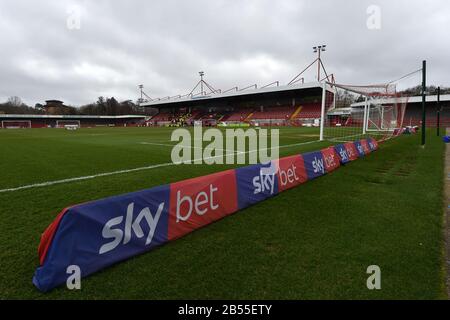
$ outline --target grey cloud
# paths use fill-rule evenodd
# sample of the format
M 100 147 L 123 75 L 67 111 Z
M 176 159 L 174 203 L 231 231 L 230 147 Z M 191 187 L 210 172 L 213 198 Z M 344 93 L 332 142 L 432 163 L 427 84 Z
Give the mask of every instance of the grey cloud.
M 357 84 L 376 83 L 393 79 L 420 67 L 422 58 L 429 60 L 429 81 L 435 84 L 448 85 L 446 69 L 449 69 L 447 31 L 450 14 L 450 3 L 445 0 L 420 1 L 414 0 L 302 0 L 282 0 L 278 1 L 258 0 L 230 1 L 221 0 L 161 1 L 106 1 L 0 0 L 0 100 L 16 94 L 31 104 L 51 98 L 58 98 L 75 105 L 89 103 L 101 95 L 114 96 L 120 99 L 135 99 L 138 94 L 137 85 L 143 83 L 151 96 L 166 96 L 187 93 L 198 80 L 197 71 L 205 70 L 208 81 L 216 87 L 226 89 L 237 85 L 264 84 L 277 80 L 286 83 L 315 58 L 311 48 L 317 44 L 326 43 L 329 49 L 324 58 L 328 71 L 336 74 L 338 82 Z M 366 27 L 367 7 L 373 4 L 381 8 L 382 25 L 380 30 L 370 30 Z M 81 30 L 69 30 L 66 26 L 69 10 L 75 6 L 80 9 Z M 419 78 L 413 78 L 402 85 L 414 85 L 419 83 Z M 307 74 L 307 80 L 314 80 L 314 71 Z

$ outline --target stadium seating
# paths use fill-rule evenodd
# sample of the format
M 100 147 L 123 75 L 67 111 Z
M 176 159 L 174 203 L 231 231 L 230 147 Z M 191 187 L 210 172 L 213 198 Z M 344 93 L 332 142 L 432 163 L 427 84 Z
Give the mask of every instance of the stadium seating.
M 421 104 L 409 104 L 406 110 L 404 118 L 404 126 L 410 126 L 408 125 L 416 126 L 420 126 L 422 123 L 422 108 Z M 428 105 L 426 112 L 426 127 L 437 127 L 437 110 L 436 106 L 432 106 Z M 445 108 L 441 111 L 440 120 L 442 126 L 450 126 L 450 108 Z
M 34 128 L 43 128 L 47 127 L 47 124 L 45 120 L 41 120 L 37 119 L 38 120 L 33 119 L 31 122 L 31 127 Z
M 253 110 L 251 109 L 238 109 L 240 110 L 236 110 L 226 115 L 222 118 L 222 121 L 243 121 L 245 120 L 252 114 Z
M 316 119 L 321 117 L 321 105 L 318 103 L 308 103 L 306 104 L 301 104 L 302 108 L 295 118 L 296 119 Z
M 290 119 L 292 114 L 296 111 L 296 107 L 285 106 L 282 106 L 278 107 L 266 107 L 264 111 L 255 111 L 251 117 L 251 120 L 288 120 Z
M 191 117 L 188 119 L 192 120 L 196 120 L 201 118 L 204 112 L 200 110 L 194 110 L 193 112 L 192 110 Z
M 247 108 L 236 108 L 232 111 L 214 111 L 194 110 L 190 113 L 183 112 L 178 114 L 174 114 L 168 111 L 163 111 L 154 116 L 151 120 L 152 123 L 173 121 L 185 123 L 191 125 L 198 120 L 205 122 L 214 122 L 218 121 L 231 122 L 239 122 L 257 120 L 269 120 L 273 121 L 284 120 L 291 120 L 290 124 L 300 121 L 315 119 L 320 119 L 321 115 L 321 103 L 300 103 L 297 107 L 287 106 L 275 106 L 265 107 L 264 111 Z M 404 126 L 415 125 L 421 125 L 422 117 L 422 113 L 421 104 L 408 104 L 404 119 Z M 437 123 L 436 110 L 436 106 L 427 106 L 427 119 L 426 126 L 435 127 Z M 450 108 L 445 108 L 441 113 L 441 124 L 444 126 L 450 126 Z M 357 126 L 361 125 L 361 120 L 354 118 L 350 118 L 346 121 L 345 126 Z M 44 124 L 33 124 L 33 126 L 44 126 Z
M 161 112 L 154 116 L 153 116 L 151 120 L 154 121 L 170 121 L 173 117 L 174 115 L 172 113 L 168 112 Z

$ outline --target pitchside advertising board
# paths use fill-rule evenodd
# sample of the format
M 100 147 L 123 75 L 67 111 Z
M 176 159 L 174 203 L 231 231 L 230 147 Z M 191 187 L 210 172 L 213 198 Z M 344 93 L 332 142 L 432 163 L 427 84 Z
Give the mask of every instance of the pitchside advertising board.
M 358 151 L 356 147 L 355 143 L 347 143 L 344 145 L 349 159 L 349 161 L 354 161 L 358 159 L 359 155 Z
M 237 211 L 238 209 L 235 170 L 229 170 L 227 171 L 175 183 L 171 184 L 170 189 L 170 204 L 169 217 L 168 240 L 174 240 Z
M 274 161 L 277 171 L 278 183 L 280 187 L 280 192 L 291 189 L 307 181 L 307 176 L 305 167 L 305 163 L 301 155 L 297 155 L 284 158 Z
M 266 174 L 266 170 L 270 170 L 270 164 L 264 165 L 259 164 L 241 168 L 235 170 L 236 174 L 236 180 L 238 200 L 238 206 L 240 210 L 244 209 L 259 202 L 263 201 L 276 195 L 279 193 L 278 175 L 276 173 Z
M 331 172 L 343 165 L 378 149 L 376 140 L 369 139 L 327 148 L 317 152 L 283 158 L 266 165 L 254 165 L 204 176 L 146 190 L 100 200 L 74 206 L 64 209 L 42 235 L 39 251 L 40 265 L 35 272 L 33 282 L 38 289 L 44 292 L 65 283 L 68 277 L 67 270 L 71 265 L 79 267 L 82 278 L 108 266 L 146 252 L 169 241 L 174 240 L 236 212 L 272 197 L 285 190 L 293 188 Z

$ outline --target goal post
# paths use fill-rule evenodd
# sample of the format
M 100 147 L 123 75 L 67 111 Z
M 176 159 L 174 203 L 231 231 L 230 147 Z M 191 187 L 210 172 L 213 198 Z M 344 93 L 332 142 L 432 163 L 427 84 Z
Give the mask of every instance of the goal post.
M 396 92 L 396 86 L 392 84 L 385 84 L 365 86 L 358 86 L 334 84 L 328 84 L 334 88 L 334 105 L 328 110 L 323 110 L 321 121 L 323 128 L 321 131 L 321 140 L 341 141 L 343 142 L 350 141 L 356 138 L 363 138 L 372 137 L 378 140 L 386 140 L 396 135 L 403 126 L 403 121 L 408 98 L 402 96 Z
M 56 127 L 58 128 L 75 127 L 81 128 L 81 121 L 79 120 L 57 120 L 56 123 Z
M 1 122 L 1 128 L 8 129 L 13 129 L 30 128 L 32 127 L 31 122 L 30 120 L 4 120 L 2 121 Z
M 320 141 L 323 141 L 324 139 L 325 118 L 326 112 L 326 100 L 327 86 L 327 82 L 324 82 L 322 90 L 321 108 L 321 112 L 320 131 Z M 331 110 L 333 108 L 332 106 Z

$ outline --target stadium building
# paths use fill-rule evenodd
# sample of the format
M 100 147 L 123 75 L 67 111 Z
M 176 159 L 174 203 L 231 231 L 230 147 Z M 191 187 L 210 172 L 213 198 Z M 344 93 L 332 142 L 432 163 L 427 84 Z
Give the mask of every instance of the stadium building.
M 426 127 L 437 127 L 437 121 L 438 107 L 440 112 L 440 124 L 442 127 L 446 127 L 450 126 L 450 95 L 440 95 L 440 104 L 437 103 L 438 99 L 437 95 L 428 95 L 426 98 Z M 403 97 L 399 98 L 399 102 L 407 105 L 405 112 L 403 124 L 406 126 L 420 126 L 422 122 L 422 96 L 414 96 L 412 97 Z M 373 100 L 373 103 L 383 105 L 389 105 L 395 103 L 394 98 L 388 99 L 379 99 Z M 352 104 L 351 108 L 361 108 L 365 105 L 363 101 L 358 103 Z
M 394 116 L 399 120 L 396 125 L 408 125 L 415 126 L 422 123 L 422 97 L 404 97 L 396 91 L 396 85 L 390 84 L 362 86 L 351 86 L 335 84 L 334 74 L 328 75 L 319 54 L 319 57 L 291 81 L 288 85 L 280 86 L 279 80 L 260 88 L 255 85 L 241 89 L 237 87 L 224 91 L 213 88 L 210 84 L 203 80 L 204 72 L 200 72 L 201 79 L 189 94 L 162 98 L 152 99 L 141 90 L 140 106 L 153 108 L 158 110 L 157 114 L 147 121 L 147 125 L 158 126 L 176 126 L 200 124 L 204 126 L 229 125 L 280 126 L 319 126 L 322 116 L 326 126 L 362 126 L 363 118 L 365 104 L 364 99 L 369 99 L 370 110 L 378 105 L 387 110 L 386 106 L 391 105 L 396 108 L 402 106 L 403 110 Z M 437 113 L 438 109 L 437 96 L 427 96 L 426 106 L 427 120 L 426 126 L 434 127 L 437 123 Z M 448 106 L 450 95 L 442 95 L 440 107 L 441 114 L 440 118 L 443 125 L 450 125 L 450 112 Z M 304 78 L 299 77 L 316 63 L 318 67 L 317 82 L 304 83 Z M 321 69 L 326 76 L 321 80 Z M 370 111 L 368 117 L 374 114 Z M 375 117 L 381 118 L 382 114 Z M 144 100 L 144 94 L 148 99 Z
M 248 124 L 260 126 L 274 125 L 278 126 L 293 125 L 312 125 L 317 124 L 321 117 L 322 98 L 324 85 L 318 82 L 280 86 L 276 83 L 270 84 L 275 86 L 268 86 L 260 88 L 253 87 L 240 90 L 236 87 L 223 93 L 219 90 L 212 90 L 207 94 L 202 90 L 203 94 L 171 97 L 142 102 L 140 106 L 156 108 L 160 112 L 148 121 L 149 125 L 165 126 L 170 125 L 192 125 L 196 122 L 200 122 L 205 126 L 244 124 Z M 331 85 L 326 85 L 326 109 L 332 105 L 334 93 Z
M 260 126 L 272 125 L 277 126 L 312 126 L 317 125 L 321 118 L 321 108 L 323 92 L 323 84 L 318 82 L 298 85 L 273 87 L 241 91 L 222 93 L 212 93 L 208 95 L 203 95 L 158 99 L 141 103 L 142 107 L 150 107 L 158 109 L 158 114 L 152 117 L 147 124 L 161 126 L 186 124 L 193 125 L 196 121 L 201 123 L 205 126 L 214 126 L 218 124 L 248 124 Z M 403 121 L 404 125 L 417 126 L 421 124 L 422 118 L 422 96 L 402 97 L 394 101 L 394 98 L 374 99 L 371 103 L 385 105 L 400 103 L 407 105 Z M 336 108 L 328 113 L 328 111 L 334 102 L 334 88 L 327 83 L 325 106 L 329 117 L 340 118 L 340 124 L 351 126 L 353 122 L 351 118 L 352 110 L 364 107 L 364 102 L 354 103 L 343 108 Z M 428 95 L 426 103 L 426 127 L 433 127 L 437 126 L 437 115 L 438 107 L 436 95 Z M 443 126 L 450 126 L 450 95 L 441 95 L 440 120 Z
M 28 128 L 63 128 L 66 126 L 75 126 L 87 128 L 92 127 L 120 127 L 141 126 L 145 125 L 146 116 L 142 115 L 130 115 L 108 116 L 78 115 L 37 115 L 15 114 L 0 114 L 0 118 L 1 128 L 7 129 Z

